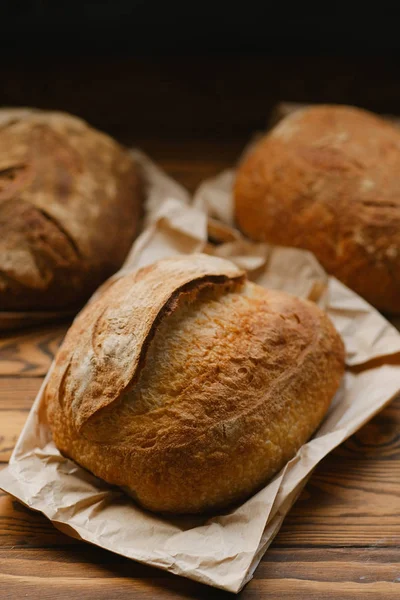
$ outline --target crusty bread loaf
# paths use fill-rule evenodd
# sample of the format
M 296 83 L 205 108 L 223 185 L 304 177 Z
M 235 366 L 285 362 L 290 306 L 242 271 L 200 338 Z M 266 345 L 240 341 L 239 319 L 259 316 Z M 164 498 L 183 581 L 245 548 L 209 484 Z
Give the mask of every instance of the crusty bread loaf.
M 301 247 L 312 251 L 326 270 L 338 278 L 382 311 L 400 313 L 400 130 L 393 125 L 363 110 L 342 106 L 315 106 L 298 110 L 285 118 L 260 140 L 244 159 L 238 170 L 234 190 L 236 220 L 243 232 L 253 239 L 280 245 Z
M 109 137 L 93 129 L 80 119 L 61 113 L 24 109 L 0 110 L 0 310 L 45 310 L 74 309 L 82 304 L 102 281 L 120 267 L 134 239 L 139 215 L 141 186 L 137 168 L 128 152 Z
M 343 375 L 344 354 L 342 341 L 328 318 L 316 305 L 281 292 L 266 290 L 246 280 L 242 271 L 226 260 L 200 254 L 163 260 L 117 281 L 77 317 L 58 353 L 45 393 L 48 419 L 55 443 L 61 452 L 108 482 L 125 487 L 143 506 L 155 511 L 178 513 L 193 513 L 222 507 L 245 498 L 258 489 L 290 459 L 320 424 Z

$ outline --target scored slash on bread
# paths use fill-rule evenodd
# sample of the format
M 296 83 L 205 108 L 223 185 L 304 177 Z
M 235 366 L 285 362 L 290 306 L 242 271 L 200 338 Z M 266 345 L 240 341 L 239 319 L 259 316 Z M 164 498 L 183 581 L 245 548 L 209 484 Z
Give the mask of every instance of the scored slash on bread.
M 108 136 L 92 128 L 82 120 L 67 114 L 29 109 L 1 109 L 0 114 L 0 310 L 77 310 L 100 284 L 121 266 L 133 242 L 138 224 L 142 191 L 142 183 L 138 168 L 128 151 Z
M 141 358 L 153 336 L 158 323 L 168 312 L 172 312 L 177 301 L 176 294 L 186 290 L 188 285 L 199 285 L 203 283 L 243 279 L 244 272 L 228 261 L 205 256 L 191 255 L 164 260 L 144 268 L 113 283 L 111 287 L 76 318 L 74 325 L 69 331 L 60 351 L 49 387 L 49 393 L 55 395 L 58 388 L 63 406 L 73 405 L 73 418 L 75 427 L 79 430 L 94 413 L 112 403 L 135 381 Z
M 81 312 L 68 333 L 59 351 L 45 394 L 48 419 L 55 443 L 61 452 L 108 482 L 125 488 L 143 506 L 155 511 L 174 513 L 193 513 L 217 509 L 244 499 L 257 490 L 292 457 L 319 425 L 339 385 L 344 369 L 344 345 L 327 316 L 314 304 L 278 291 L 267 290 L 246 280 L 243 272 L 229 261 L 204 255 L 191 255 L 165 259 L 116 281 Z

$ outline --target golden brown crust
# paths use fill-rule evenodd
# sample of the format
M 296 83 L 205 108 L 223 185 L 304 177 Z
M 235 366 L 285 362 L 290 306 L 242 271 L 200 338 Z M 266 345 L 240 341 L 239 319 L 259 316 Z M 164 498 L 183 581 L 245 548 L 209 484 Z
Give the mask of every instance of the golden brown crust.
M 0 310 L 56 309 L 75 308 L 82 304 L 100 283 L 121 266 L 134 238 L 140 211 L 141 183 L 137 168 L 128 152 L 109 137 L 93 129 L 81 120 L 66 114 L 25 109 L 5 110 L 0 110 Z
M 327 271 L 333 274 L 381 310 L 400 313 L 400 131 L 384 120 L 360 109 L 335 106 L 318 106 L 298 110 L 284 119 L 250 151 L 238 169 L 234 192 L 237 225 L 251 238 L 281 245 L 301 247 L 313 252 Z
M 58 393 L 66 412 L 71 408 L 74 425 L 78 430 L 99 410 L 111 404 L 126 390 L 135 383 L 141 359 L 168 304 L 170 311 L 172 297 L 188 284 L 203 282 L 217 277 L 228 279 L 242 278 L 245 273 L 228 261 L 199 255 L 190 255 L 161 261 L 118 280 L 76 318 L 74 325 L 69 331 L 59 352 L 52 378 L 49 384 L 49 392 L 55 397 Z
M 179 513 L 199 512 L 224 506 L 247 497 L 261 486 L 289 460 L 318 427 L 340 382 L 344 367 L 343 343 L 326 315 L 313 304 L 277 291 L 268 291 L 244 280 L 241 272 L 227 261 L 197 254 L 194 267 L 190 257 L 161 261 L 150 270 L 139 271 L 136 277 L 128 276 L 105 291 L 95 305 L 88 306 L 74 324 L 57 357 L 55 368 L 46 390 L 47 415 L 55 443 L 62 452 L 106 481 L 125 487 L 143 506 L 156 511 Z M 114 336 L 119 325 L 129 338 L 125 344 L 114 344 L 110 362 L 101 362 L 96 372 L 88 363 L 79 371 L 72 357 L 86 327 L 107 348 L 110 335 Z M 86 382 L 92 379 L 106 387 L 106 394 L 100 400 Z M 148 289 L 147 305 L 142 304 L 135 293 L 141 284 Z M 77 360 L 87 353 L 86 341 L 77 351 Z M 146 325 L 137 333 L 141 313 Z M 154 322 L 156 326 L 148 343 L 149 332 Z M 179 274 L 175 287 L 169 281 Z M 126 295 L 121 306 L 115 304 Z

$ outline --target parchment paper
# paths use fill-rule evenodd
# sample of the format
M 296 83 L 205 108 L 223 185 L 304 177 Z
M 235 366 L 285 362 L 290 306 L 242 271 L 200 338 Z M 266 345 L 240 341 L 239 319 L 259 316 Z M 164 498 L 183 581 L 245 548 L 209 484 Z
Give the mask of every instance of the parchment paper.
M 52 442 L 40 391 L 7 468 L 0 473 L 0 486 L 29 507 L 42 512 L 62 531 L 122 555 L 231 592 L 238 592 L 252 576 L 255 569 L 280 527 L 285 516 L 320 460 L 385 406 L 400 390 L 400 366 L 389 364 L 367 369 L 374 361 L 393 362 L 400 351 L 400 335 L 377 311 L 335 279 L 328 276 L 310 253 L 298 250 L 251 243 L 232 229 L 231 187 L 232 173 L 225 173 L 201 186 L 192 206 L 172 193 L 153 211 L 146 228 L 135 243 L 121 273 L 148 264 L 161 257 L 202 251 L 226 257 L 247 268 L 251 278 L 262 285 L 286 290 L 299 296 L 311 298 L 325 308 L 343 337 L 346 346 L 348 370 L 323 424 L 316 434 L 269 484 L 243 504 L 213 517 L 164 518 L 142 510 L 120 490 L 109 486 L 61 455 Z M 208 242 L 207 233 L 218 243 Z

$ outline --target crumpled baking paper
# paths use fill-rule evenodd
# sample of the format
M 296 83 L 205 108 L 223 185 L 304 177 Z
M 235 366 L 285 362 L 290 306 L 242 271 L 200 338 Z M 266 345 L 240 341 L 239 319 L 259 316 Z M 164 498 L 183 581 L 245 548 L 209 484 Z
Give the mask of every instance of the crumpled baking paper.
M 163 257 L 200 251 L 229 258 L 247 270 L 251 279 L 264 286 L 282 289 L 299 296 L 311 298 L 325 308 L 344 339 L 348 367 L 342 384 L 321 427 L 310 441 L 302 446 L 294 458 L 261 490 L 244 503 L 217 515 L 167 518 L 143 510 L 118 488 L 111 487 L 61 455 L 53 444 L 42 400 L 43 383 L 7 468 L 0 473 L 0 487 L 31 508 L 42 512 L 63 532 L 138 561 L 232 592 L 238 592 L 251 578 L 255 569 L 280 527 L 285 516 L 300 493 L 318 462 L 390 402 L 400 391 L 400 366 L 395 365 L 400 348 L 400 335 L 394 327 L 362 299 L 324 271 L 313 256 L 305 251 L 253 243 L 243 238 L 233 227 L 231 187 L 234 173 L 227 172 L 201 185 L 191 205 L 170 187 L 165 198 L 153 198 L 154 210 L 149 214 L 146 227 L 135 243 L 122 269 L 112 279 Z

